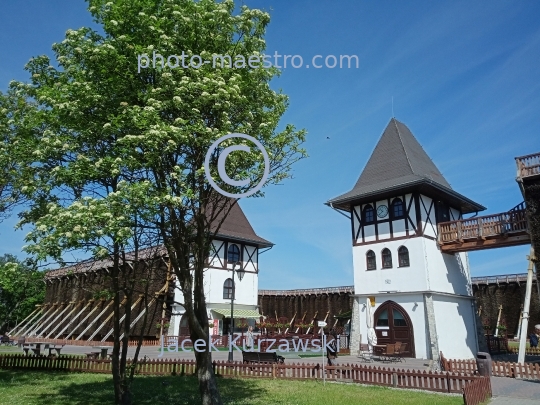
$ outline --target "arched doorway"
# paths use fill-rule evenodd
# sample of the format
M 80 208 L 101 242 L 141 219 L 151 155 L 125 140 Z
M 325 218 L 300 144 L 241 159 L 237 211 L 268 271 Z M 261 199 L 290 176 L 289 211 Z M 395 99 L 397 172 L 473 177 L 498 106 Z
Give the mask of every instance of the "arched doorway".
M 397 342 L 407 343 L 407 357 L 415 357 L 414 336 L 412 323 L 406 311 L 398 304 L 392 301 L 386 301 L 376 310 L 374 316 L 375 328 L 377 339 L 379 345 L 391 344 Z

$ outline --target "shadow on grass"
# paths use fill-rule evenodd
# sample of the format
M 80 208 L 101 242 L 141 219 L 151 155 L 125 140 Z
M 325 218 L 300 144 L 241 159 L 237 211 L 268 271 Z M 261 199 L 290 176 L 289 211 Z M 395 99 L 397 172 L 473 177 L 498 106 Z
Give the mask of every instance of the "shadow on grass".
M 0 370 L 0 390 L 9 397 L 25 398 L 24 404 L 41 405 L 91 405 L 114 404 L 112 377 L 108 374 L 92 374 L 53 372 L 31 372 Z M 197 378 L 190 376 L 135 376 L 132 388 L 134 405 L 151 405 L 164 403 L 172 405 L 194 405 L 201 404 Z M 251 380 L 228 379 L 218 378 L 218 383 L 224 404 L 246 403 L 246 399 L 259 399 L 265 396 L 266 390 L 254 385 Z

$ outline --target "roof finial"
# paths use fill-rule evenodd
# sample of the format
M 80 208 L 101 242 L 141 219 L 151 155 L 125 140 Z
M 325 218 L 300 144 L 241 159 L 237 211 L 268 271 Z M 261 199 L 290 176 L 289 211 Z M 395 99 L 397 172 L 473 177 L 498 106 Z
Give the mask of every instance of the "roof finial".
M 392 118 L 395 118 L 394 112 L 394 108 L 393 95 L 392 97 Z

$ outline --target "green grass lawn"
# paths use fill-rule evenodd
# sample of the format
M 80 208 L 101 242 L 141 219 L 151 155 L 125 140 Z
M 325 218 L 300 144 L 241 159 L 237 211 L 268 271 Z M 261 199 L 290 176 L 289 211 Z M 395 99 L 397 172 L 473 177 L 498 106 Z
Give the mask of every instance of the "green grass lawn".
M 20 348 L 17 346 L 12 346 L 0 345 L 0 353 L 24 353 L 21 348 Z
M 329 383 L 325 385 L 318 381 L 302 381 L 243 379 L 218 379 L 221 394 L 225 404 L 246 405 L 304 405 L 331 404 L 408 405 L 457 405 L 463 403 L 461 396 L 440 395 L 407 390 L 396 390 L 382 387 Z M 12 371 L 0 370 L 0 404 L 19 405 L 100 405 L 113 403 L 112 379 L 110 375 L 50 372 Z M 168 377 L 136 376 L 134 383 L 134 404 L 139 405 L 161 404 L 176 405 L 195 405 L 200 403 L 197 380 L 193 377 Z
M 508 345 L 510 349 L 511 348 L 519 349 L 519 342 L 512 341 L 508 341 Z M 530 345 L 528 341 L 526 343 L 526 348 L 530 348 Z

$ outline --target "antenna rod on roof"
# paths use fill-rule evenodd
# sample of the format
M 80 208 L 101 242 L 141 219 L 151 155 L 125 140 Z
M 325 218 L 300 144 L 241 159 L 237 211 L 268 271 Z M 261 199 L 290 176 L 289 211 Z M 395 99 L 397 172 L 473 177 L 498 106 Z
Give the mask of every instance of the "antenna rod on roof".
M 394 112 L 394 108 L 393 95 L 392 97 L 392 118 L 395 118 Z

